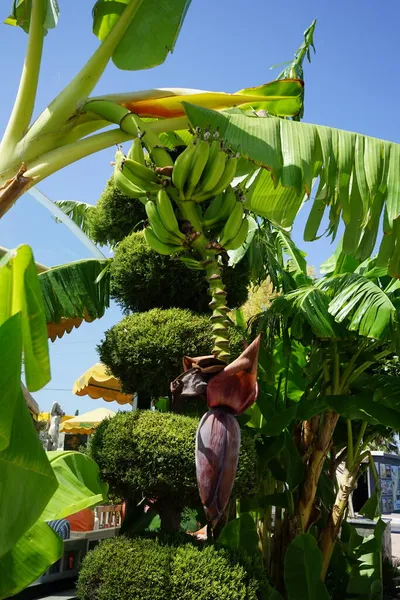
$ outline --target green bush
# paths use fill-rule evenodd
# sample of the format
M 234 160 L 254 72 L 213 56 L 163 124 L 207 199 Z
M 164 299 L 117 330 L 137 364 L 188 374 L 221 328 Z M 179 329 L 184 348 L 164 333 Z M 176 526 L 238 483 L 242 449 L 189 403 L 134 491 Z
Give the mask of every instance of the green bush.
M 182 363 L 183 356 L 200 356 L 210 354 L 212 347 L 212 335 L 210 319 L 205 315 L 200 315 L 187 310 L 174 308 L 166 310 L 156 309 L 146 312 L 129 315 L 105 333 L 105 338 L 98 347 L 100 359 L 122 383 L 123 389 L 127 392 L 134 392 L 155 398 L 168 395 L 170 384 L 183 370 Z M 243 349 L 241 335 L 232 327 L 231 334 L 231 354 L 236 357 Z
M 137 199 L 133 199 L 122 194 L 115 185 L 112 176 L 108 181 L 94 209 L 89 216 L 89 226 L 91 238 L 98 243 L 104 245 L 108 244 L 113 245 L 119 242 L 132 232 L 135 227 L 146 218 L 146 214 L 143 204 Z
M 132 541 L 122 537 L 115 538 L 106 540 L 86 555 L 81 565 L 77 587 L 77 595 L 80 600 L 166 600 L 165 592 L 169 587 L 168 575 L 170 558 L 170 548 L 162 545 L 156 540 L 139 539 Z
M 208 312 L 210 299 L 208 292 L 208 284 L 205 278 L 205 272 L 190 270 L 175 256 L 162 256 L 151 249 L 146 242 L 142 232 L 134 232 L 125 238 L 117 247 L 111 267 L 111 294 L 125 311 L 146 311 L 156 307 L 163 308 L 177 307 L 190 309 L 200 313 Z M 227 291 L 227 305 L 231 308 L 235 308 L 247 301 L 249 280 L 247 260 L 243 260 L 235 267 L 223 267 L 223 278 Z
M 266 597 L 267 582 L 258 556 L 247 558 L 243 555 L 236 555 L 224 549 L 217 549 L 211 546 L 199 547 L 191 543 L 177 544 L 142 538 L 130 539 L 121 537 L 104 541 L 84 558 L 81 568 L 77 588 L 77 596 L 81 600 L 257 600 Z
M 199 499 L 195 470 L 195 437 L 199 419 L 182 415 L 145 410 L 119 413 L 110 420 L 105 420 L 97 427 L 90 444 L 90 455 L 99 465 L 102 479 L 108 482 L 113 493 L 124 497 L 143 498 L 166 498 L 170 504 L 178 507 L 199 505 Z M 232 495 L 238 497 L 254 493 L 257 489 L 260 477 L 255 442 L 254 438 L 248 430 L 243 430 L 237 475 Z

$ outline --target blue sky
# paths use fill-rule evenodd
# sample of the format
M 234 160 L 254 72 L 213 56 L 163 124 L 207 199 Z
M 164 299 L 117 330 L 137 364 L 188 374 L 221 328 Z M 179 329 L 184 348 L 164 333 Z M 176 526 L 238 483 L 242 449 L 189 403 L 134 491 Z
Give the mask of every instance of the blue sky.
M 152 70 L 136 72 L 122 72 L 110 64 L 96 90 L 96 94 L 173 86 L 232 91 L 272 80 L 276 71 L 269 71 L 270 66 L 290 59 L 301 41 L 303 32 L 315 17 L 318 21 L 315 39 L 317 51 L 311 65 L 305 65 L 306 94 L 305 121 L 351 130 L 400 143 L 400 126 L 398 116 L 398 101 L 400 86 L 398 75 L 398 27 L 400 12 L 398 0 L 380 2 L 305 0 L 300 4 L 294 0 L 282 0 L 279 4 L 256 0 L 247 4 L 233 0 L 193 0 L 174 52 L 163 65 Z M 57 29 L 49 32 L 46 39 L 40 85 L 36 107 L 36 116 L 78 71 L 97 46 L 98 41 L 91 32 L 91 3 L 78 0 L 60 1 L 61 15 Z M 42 410 L 47 410 L 56 399 L 69 414 L 79 408 L 81 413 L 106 404 L 99 401 L 73 396 L 70 390 L 76 378 L 97 360 L 95 346 L 101 339 L 104 331 L 121 319 L 119 308 L 114 305 L 102 320 L 84 326 L 51 345 L 52 379 L 47 388 L 34 395 Z M 64 226 L 56 224 L 47 211 L 26 194 L 0 222 L 0 245 L 10 247 L 26 242 L 32 246 L 37 260 L 50 266 L 89 256 L 88 252 Z M 41 183 L 39 188 L 53 200 L 72 199 L 95 204 L 109 175 L 113 148 L 70 166 Z M 0 99 L 0 135 L 4 129 L 16 93 L 27 38 L 21 30 L 1 25 L 0 50 L 4 69 Z M 304 216 L 300 215 L 294 227 L 294 239 L 308 254 L 308 262 L 316 267 L 333 252 L 328 240 L 305 244 L 301 235 Z M 119 406 L 110 404 L 110 408 L 116 410 Z

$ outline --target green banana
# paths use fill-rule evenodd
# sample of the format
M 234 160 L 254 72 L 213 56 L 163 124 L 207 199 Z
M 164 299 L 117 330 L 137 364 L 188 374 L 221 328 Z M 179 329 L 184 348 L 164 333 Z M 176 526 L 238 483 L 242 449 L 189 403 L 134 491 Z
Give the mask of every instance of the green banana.
M 158 192 L 156 200 L 156 204 L 159 216 L 165 228 L 171 233 L 184 240 L 186 236 L 180 231 L 178 223 L 173 207 L 172 203 L 166 191 L 162 189 Z
M 146 241 L 151 248 L 160 254 L 165 255 L 169 255 L 183 251 L 183 247 L 172 244 L 163 243 L 156 235 L 151 227 L 146 227 L 144 230 L 144 236 Z
M 152 169 L 132 159 L 126 158 L 123 162 L 123 167 L 129 170 L 134 176 L 149 182 L 156 183 L 160 183 L 159 177 L 157 175 Z
M 197 147 L 193 144 L 189 146 L 179 155 L 174 164 L 172 174 L 172 182 L 174 186 L 178 189 L 180 195 L 180 199 L 183 200 L 185 199 L 184 190 L 186 182 L 190 169 L 193 157 Z
M 203 268 L 201 265 L 200 261 L 194 259 L 189 257 L 179 257 L 179 260 L 185 264 L 189 269 L 194 270 L 203 270 Z
M 146 165 L 145 160 L 145 158 L 141 141 L 139 138 L 135 138 L 133 141 L 132 145 L 127 155 L 127 158 L 135 161 L 139 163 L 144 166 Z
M 122 172 L 116 165 L 114 171 L 114 180 L 115 184 L 120 191 L 125 195 L 132 198 L 145 198 L 147 201 L 147 191 L 140 188 L 130 181 Z
M 158 212 L 156 204 L 150 200 L 145 204 L 146 213 L 150 223 L 150 225 L 156 235 L 163 243 L 180 245 L 182 242 L 180 238 L 166 229 L 162 221 Z
M 203 223 L 206 227 L 211 225 L 218 221 L 216 218 L 218 214 L 221 209 L 223 203 L 224 195 L 220 194 L 212 200 L 204 213 L 203 218 Z
M 121 169 L 122 171 L 128 179 L 138 187 L 147 191 L 148 192 L 152 192 L 157 193 L 161 188 L 161 183 L 158 184 L 148 179 L 144 179 L 141 177 L 133 173 L 131 169 L 126 166 L 126 161 L 123 161 Z
M 243 217 L 244 211 L 243 204 L 237 201 L 231 213 L 228 218 L 222 231 L 220 237 L 220 243 L 223 247 L 229 240 L 231 240 L 236 236 L 240 229 Z
M 227 220 L 233 209 L 237 201 L 235 190 L 230 186 L 225 190 L 224 194 L 220 194 L 222 197 L 222 202 L 219 210 L 214 217 L 206 222 L 204 222 L 204 226 L 211 227 L 220 223 Z
M 247 218 L 242 220 L 242 221 L 238 232 L 234 238 L 230 240 L 226 243 L 224 245 L 225 250 L 234 250 L 238 248 L 243 245 L 246 240 L 248 234 L 249 228 L 249 222 Z
M 217 195 L 222 192 L 228 187 L 235 175 L 237 166 L 237 157 L 230 157 L 226 162 L 225 168 L 223 173 L 220 179 L 214 188 L 204 196 L 198 197 L 196 199 L 198 202 L 203 200 L 208 197 Z
M 206 166 L 209 155 L 210 146 L 208 142 L 204 140 L 198 140 L 196 146 L 187 180 L 187 187 L 185 193 L 186 198 L 191 199 L 193 193 L 200 180 L 201 177 Z
M 125 159 L 125 156 L 121 149 L 117 149 L 116 153 L 115 154 L 115 166 L 119 168 L 120 169 L 122 168 L 122 164 Z
M 212 164 L 207 164 L 202 177 L 192 197 L 194 199 L 200 198 L 204 199 L 204 195 L 214 189 L 219 182 L 225 170 L 226 160 L 226 155 L 223 151 L 218 151 L 213 160 Z

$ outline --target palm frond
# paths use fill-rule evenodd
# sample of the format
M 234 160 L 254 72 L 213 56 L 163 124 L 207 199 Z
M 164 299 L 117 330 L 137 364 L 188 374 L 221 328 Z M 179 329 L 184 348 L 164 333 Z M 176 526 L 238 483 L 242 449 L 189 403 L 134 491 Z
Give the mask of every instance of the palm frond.
M 110 261 L 105 260 L 87 259 L 55 267 L 39 275 L 39 279 L 45 304 L 46 321 L 48 326 L 48 336 L 54 341 L 57 337 L 61 338 L 65 333 L 69 333 L 74 327 L 78 328 L 83 321 L 90 321 L 103 316 L 106 309 L 109 305 L 109 295 L 110 273 L 105 268 Z
M 90 237 L 90 229 L 89 225 L 88 218 L 90 214 L 95 208 L 95 206 L 84 202 L 80 202 L 71 200 L 62 200 L 60 201 L 55 201 L 54 204 L 58 206 L 86 235 Z M 55 221 L 60 222 L 56 216 Z
M 325 211 L 329 207 L 329 234 L 335 236 L 341 219 L 345 226 L 343 250 L 345 254 L 353 254 L 362 261 L 371 255 L 377 238 L 381 216 L 384 212 L 384 239 L 380 248 L 379 261 L 384 266 L 389 264 L 390 274 L 400 275 L 400 145 L 350 132 L 322 126 L 271 117 L 262 118 L 236 112 L 216 111 L 184 103 L 188 117 L 193 127 L 218 129 L 221 138 L 226 145 L 261 167 L 249 190 L 247 206 L 257 213 L 284 227 L 290 227 L 318 178 L 319 183 L 305 231 L 307 240 L 316 239 L 321 221 Z
M 397 310 L 392 301 L 393 295 L 400 286 L 400 282 L 396 282 L 390 294 L 383 290 L 372 280 L 358 273 L 345 273 L 320 280 L 317 285 L 320 290 L 324 290 L 330 297 L 329 312 L 337 322 L 345 322 L 348 330 L 357 332 L 361 336 L 382 340 L 389 340 L 398 341 L 399 334 Z

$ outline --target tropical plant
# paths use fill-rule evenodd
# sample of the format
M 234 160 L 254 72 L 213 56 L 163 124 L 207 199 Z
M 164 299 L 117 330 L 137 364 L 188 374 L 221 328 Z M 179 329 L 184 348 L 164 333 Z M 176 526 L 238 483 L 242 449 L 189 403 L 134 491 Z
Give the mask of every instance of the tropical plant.
M 0 504 L 0 598 L 6 598 L 18 592 L 39 577 L 53 563 L 60 558 L 63 552 L 63 544 L 58 536 L 45 522 L 63 517 L 83 508 L 96 505 L 106 499 L 107 486 L 100 483 L 97 465 L 89 458 L 74 452 L 53 452 L 45 454 L 31 419 L 21 388 L 22 359 L 28 391 L 36 391 L 45 385 L 50 378 L 45 306 L 32 253 L 28 246 L 20 246 L 17 250 L 4 256 L 0 263 L 0 284 L 1 292 L 0 315 L 0 354 L 1 358 L 0 395 L 3 400 L 0 427 L 0 458 L 3 466 L 0 477 L 1 489 L 7 491 L 1 495 Z

